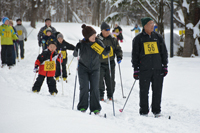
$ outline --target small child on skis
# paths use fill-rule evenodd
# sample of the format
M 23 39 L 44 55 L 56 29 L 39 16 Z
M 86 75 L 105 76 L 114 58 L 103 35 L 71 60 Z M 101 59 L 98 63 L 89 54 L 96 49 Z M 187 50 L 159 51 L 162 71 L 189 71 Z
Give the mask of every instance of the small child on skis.
M 41 43 L 39 43 L 41 47 L 42 45 L 42 49 L 45 50 L 47 48 L 48 42 L 52 41 L 56 41 L 56 39 L 52 34 L 52 30 L 49 26 L 46 30 L 46 35 L 44 36 L 43 37 L 40 42 Z
M 7 65 L 9 68 L 10 69 L 12 67 L 13 63 L 12 57 L 13 45 L 13 40 L 17 40 L 18 38 L 15 33 L 13 28 L 9 25 L 9 19 L 6 17 L 5 16 L 2 20 L 3 24 L 0 27 L 1 44 L 1 56 L 2 64 L 1 68 L 3 68 L 7 63 Z
M 76 58 L 78 55 L 78 51 L 80 51 L 80 58 L 78 64 L 78 74 L 80 87 L 80 91 L 79 102 L 77 108 L 79 110 L 84 113 L 87 109 L 89 105 L 90 111 L 94 113 L 95 114 L 99 114 L 101 109 L 101 106 L 99 102 L 99 84 L 100 64 L 99 55 L 103 54 L 106 55 L 110 52 L 110 46 L 104 47 L 103 43 L 97 38 L 96 37 L 96 32 L 92 27 L 84 25 L 83 23 L 82 28 L 83 28 L 82 33 L 84 37 L 82 41 L 77 44 L 73 54 Z M 90 99 L 90 100 L 87 99 L 91 98 Z
M 63 35 L 60 33 L 58 33 L 57 36 L 57 41 L 58 39 L 57 46 L 57 50 L 59 54 L 60 52 L 60 50 L 63 58 L 63 63 L 61 64 L 62 68 L 62 75 L 61 75 L 60 62 L 57 61 L 56 66 L 56 73 L 55 75 L 56 81 L 59 81 L 59 76 L 61 76 L 62 76 L 63 80 L 67 82 L 67 73 L 66 69 L 67 59 L 67 50 L 74 50 L 75 46 L 67 42 L 63 39 Z
M 56 86 L 56 82 L 54 78 L 55 74 L 56 66 L 56 59 L 59 63 L 60 61 L 60 54 L 57 54 L 56 50 L 57 46 L 56 42 L 52 41 L 51 40 L 48 44 L 47 49 L 46 49 L 38 56 L 36 61 L 35 64 L 34 72 L 36 73 L 39 72 L 39 74 L 33 87 L 32 86 L 32 91 L 35 92 L 39 92 L 46 76 L 47 78 L 47 82 L 50 94 L 52 95 L 56 95 L 58 91 L 57 90 Z M 62 58 L 61 61 L 62 63 Z

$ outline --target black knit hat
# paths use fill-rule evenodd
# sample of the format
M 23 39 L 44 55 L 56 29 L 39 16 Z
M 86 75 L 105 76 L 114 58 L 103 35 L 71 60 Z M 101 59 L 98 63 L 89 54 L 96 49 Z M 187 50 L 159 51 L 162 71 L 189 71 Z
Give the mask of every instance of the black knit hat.
M 51 21 L 51 19 L 50 18 L 46 18 L 45 21 L 45 22 L 49 20 Z
M 19 17 L 16 21 L 16 22 L 21 21 L 22 23 L 22 21 Z
M 82 26 L 83 30 L 82 28 L 82 35 L 84 36 L 85 40 L 88 40 L 90 36 L 93 36 L 91 35 L 96 34 L 96 31 L 90 26 L 86 26 L 84 23 Z
M 110 29 L 110 27 L 107 23 L 103 22 L 102 21 L 101 27 L 101 31 L 105 29 L 109 29 L 108 28 Z
M 153 19 L 149 17 L 145 17 L 141 19 L 142 26 L 144 27 L 149 21 L 153 20 Z
M 50 44 L 54 44 L 57 48 L 57 43 L 54 41 L 49 41 L 48 43 L 48 47 Z

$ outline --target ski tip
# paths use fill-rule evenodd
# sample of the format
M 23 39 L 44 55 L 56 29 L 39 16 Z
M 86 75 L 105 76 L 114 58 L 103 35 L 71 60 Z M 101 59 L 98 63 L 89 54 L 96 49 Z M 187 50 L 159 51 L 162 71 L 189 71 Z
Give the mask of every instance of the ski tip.
M 119 109 L 119 110 L 122 114 L 123 110 L 123 109 Z

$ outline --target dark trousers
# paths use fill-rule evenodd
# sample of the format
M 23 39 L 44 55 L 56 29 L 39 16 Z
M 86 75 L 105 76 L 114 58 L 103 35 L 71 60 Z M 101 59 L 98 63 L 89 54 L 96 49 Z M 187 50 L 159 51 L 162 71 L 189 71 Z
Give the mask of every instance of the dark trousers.
M 79 64 L 78 71 L 79 80 L 80 88 L 79 102 L 77 108 L 79 110 L 83 108 L 87 110 L 88 106 L 90 106 L 90 111 L 92 112 L 96 110 L 101 110 L 101 106 L 99 102 L 99 69 L 95 70 L 89 70 L 85 67 L 83 65 Z
M 13 49 L 13 45 L 1 45 L 1 56 L 2 64 L 8 64 L 6 65 L 11 66 L 13 64 L 12 55 Z
M 22 40 L 19 41 L 20 50 L 20 54 L 21 58 L 24 58 L 24 41 Z M 17 53 L 17 55 L 18 55 L 18 54 Z
M 107 96 L 109 98 L 111 98 L 112 97 L 115 90 L 115 62 L 113 61 L 111 61 L 111 81 L 110 79 L 109 66 L 110 65 L 101 63 L 100 72 L 99 88 L 100 92 L 100 98 L 104 98 L 105 85 L 106 84 Z M 112 84 L 112 89 L 111 86 L 111 82 Z M 105 82 L 105 84 L 103 83 Z
M 156 114 L 161 112 L 161 98 L 162 94 L 163 76 L 161 70 L 149 70 L 145 71 L 140 71 L 139 77 L 140 77 L 139 81 L 140 89 L 140 114 L 148 114 L 149 110 L 149 106 L 148 97 L 150 84 L 151 82 L 152 88 L 152 106 L 151 104 L 152 111 L 155 115 Z
M 57 93 L 58 92 L 56 86 L 56 82 L 54 78 L 52 77 L 47 77 L 47 82 L 49 90 L 49 91 L 52 95 L 53 92 Z M 39 92 L 43 83 L 43 82 L 45 78 L 46 77 L 42 75 L 38 75 L 38 76 L 35 83 L 34 84 L 33 88 L 32 86 L 32 91 L 38 90 L 36 91 Z
M 18 46 L 16 42 L 14 42 L 13 45 L 12 58 L 13 56 L 13 64 L 16 64 L 16 61 L 17 51 L 18 47 L 17 49 Z
M 62 76 L 63 78 L 67 78 L 67 69 L 66 71 L 67 58 L 65 59 L 63 59 L 63 63 L 61 63 L 62 67 L 62 74 L 61 76 L 60 67 L 60 62 L 57 61 L 56 64 L 56 72 L 55 77 Z

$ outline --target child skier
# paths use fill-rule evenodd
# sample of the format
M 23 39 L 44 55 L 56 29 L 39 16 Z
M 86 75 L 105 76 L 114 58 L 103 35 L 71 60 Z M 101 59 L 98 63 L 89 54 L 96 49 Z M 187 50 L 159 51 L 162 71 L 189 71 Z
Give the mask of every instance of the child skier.
M 47 77 L 47 82 L 49 89 L 50 94 L 52 95 L 56 95 L 58 91 L 57 92 L 56 86 L 56 82 L 54 78 L 55 74 L 56 66 L 56 61 L 57 59 L 60 63 L 60 58 L 58 58 L 58 56 L 60 57 L 60 54 L 57 54 L 56 50 L 57 46 L 56 42 L 52 41 L 51 40 L 48 44 L 47 49 L 46 49 L 38 56 L 36 61 L 35 64 L 34 72 L 36 72 L 36 74 L 39 70 L 39 74 L 37 79 L 32 88 L 32 91 L 35 92 L 39 92 L 40 90 L 45 77 Z M 62 63 L 62 58 L 61 61 Z
M 135 36 L 137 36 L 140 32 L 141 30 L 139 26 L 138 25 L 137 23 L 135 26 L 131 31 L 135 31 Z
M 90 111 L 96 113 L 94 114 L 99 114 L 101 109 L 101 106 L 99 102 L 99 80 L 100 66 L 99 55 L 103 54 L 106 55 L 110 52 L 110 46 L 104 47 L 103 43 L 98 39 L 96 37 L 96 31 L 91 27 L 84 24 L 82 26 L 83 30 L 82 31 L 84 38 L 82 41 L 77 44 L 73 54 L 76 58 L 78 55 L 78 50 L 80 50 L 80 57 L 78 65 L 78 72 L 80 88 L 80 93 L 79 102 L 77 108 L 79 110 L 84 113 L 87 109 L 89 105 L 90 107 Z M 88 97 L 90 98 L 89 103 L 88 102 Z M 90 96 L 89 94 L 90 91 Z
M 61 74 L 60 69 L 61 71 L 60 66 L 60 62 L 57 61 L 56 66 L 56 73 L 55 75 L 56 81 L 59 81 L 59 76 L 62 76 L 63 80 L 67 82 L 67 73 L 66 69 L 67 57 L 67 49 L 70 50 L 74 50 L 75 47 L 71 44 L 70 44 L 63 39 L 63 36 L 60 32 L 57 36 L 57 41 L 58 39 L 57 46 L 57 50 L 59 54 L 61 50 L 62 58 L 63 56 L 62 71 L 62 75 L 59 74 Z
M 46 35 L 44 36 L 43 37 L 40 42 L 40 47 L 41 45 L 44 51 L 47 47 L 48 43 L 48 42 L 52 41 L 56 41 L 56 39 L 52 34 L 52 30 L 49 26 L 46 30 Z
M 20 55 L 21 59 L 24 59 L 24 41 L 27 41 L 27 32 L 26 28 L 22 25 L 22 21 L 20 18 L 16 20 L 17 24 L 15 27 L 17 31 L 19 37 L 19 41 L 18 45 L 20 46 Z M 18 57 L 18 47 L 17 49 L 17 59 Z
M 9 70 L 12 66 L 13 62 L 12 57 L 13 41 L 13 40 L 17 40 L 18 38 L 15 33 L 13 28 L 9 25 L 9 19 L 6 17 L 5 16 L 2 20 L 3 24 L 0 27 L 1 44 L 1 54 L 2 66 L 1 66 L 2 68 L 7 64 L 9 68 Z

